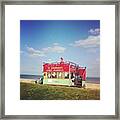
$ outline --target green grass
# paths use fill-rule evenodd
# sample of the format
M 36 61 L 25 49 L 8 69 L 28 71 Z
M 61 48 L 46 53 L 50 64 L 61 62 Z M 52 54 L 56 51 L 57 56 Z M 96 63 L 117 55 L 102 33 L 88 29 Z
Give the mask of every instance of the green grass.
M 23 100 L 99 100 L 100 98 L 100 90 L 95 90 L 79 88 L 75 87 L 59 86 L 46 85 L 40 84 L 24 83 L 20 83 L 20 99 Z

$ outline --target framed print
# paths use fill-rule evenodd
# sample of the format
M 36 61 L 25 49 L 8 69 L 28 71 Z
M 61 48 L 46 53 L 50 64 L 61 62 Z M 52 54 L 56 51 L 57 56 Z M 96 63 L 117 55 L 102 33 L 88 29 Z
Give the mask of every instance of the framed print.
M 119 75 L 118 73 L 119 69 L 118 65 L 119 41 L 119 1 L 44 1 L 4 1 L 0 4 L 2 9 L 1 16 L 1 52 L 2 50 L 1 60 L 1 118 L 6 119 L 61 119 L 111 119 L 119 119 Z

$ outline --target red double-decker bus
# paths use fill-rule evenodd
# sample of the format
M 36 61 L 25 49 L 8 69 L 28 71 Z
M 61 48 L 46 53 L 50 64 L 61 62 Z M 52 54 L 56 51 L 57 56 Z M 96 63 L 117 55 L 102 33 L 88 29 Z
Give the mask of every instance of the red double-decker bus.
M 62 57 L 60 62 L 50 63 L 44 63 L 43 66 L 43 72 L 44 76 L 43 80 L 43 84 L 50 84 L 61 85 L 76 86 L 81 86 L 79 87 L 85 86 L 86 74 L 86 67 L 82 67 L 72 62 L 65 62 L 63 59 Z

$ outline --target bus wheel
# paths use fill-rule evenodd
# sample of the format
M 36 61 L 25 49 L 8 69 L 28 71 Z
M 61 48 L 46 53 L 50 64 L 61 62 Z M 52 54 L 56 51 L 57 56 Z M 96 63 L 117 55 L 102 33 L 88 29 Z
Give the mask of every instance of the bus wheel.
M 84 90 L 86 87 L 85 83 L 83 86 Z
M 76 86 L 79 88 L 81 88 L 82 87 L 80 83 L 79 85 Z
M 35 84 L 37 84 L 37 80 L 35 80 Z

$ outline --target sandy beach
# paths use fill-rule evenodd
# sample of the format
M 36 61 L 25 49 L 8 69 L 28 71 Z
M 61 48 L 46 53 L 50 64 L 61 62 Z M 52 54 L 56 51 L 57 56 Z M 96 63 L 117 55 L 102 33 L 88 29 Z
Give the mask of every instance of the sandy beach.
M 86 88 L 91 89 L 100 89 L 100 84 L 91 83 L 87 83 L 86 81 Z M 36 83 L 34 81 L 36 80 L 34 79 L 22 79 L 24 78 L 20 79 L 20 82 L 29 83 Z
M 95 89 L 100 89 L 100 84 L 90 83 L 86 83 L 86 88 Z
M 20 82 L 29 83 L 35 83 L 35 79 L 26 79 L 22 78 L 21 80 L 20 78 Z

